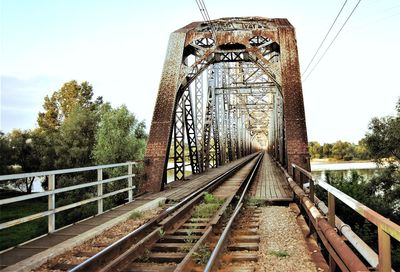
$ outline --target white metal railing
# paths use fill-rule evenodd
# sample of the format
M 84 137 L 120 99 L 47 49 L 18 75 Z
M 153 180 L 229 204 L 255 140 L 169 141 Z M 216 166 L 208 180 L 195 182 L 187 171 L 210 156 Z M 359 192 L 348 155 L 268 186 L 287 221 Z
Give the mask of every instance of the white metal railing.
M 121 193 L 128 192 L 128 202 L 133 201 L 133 190 L 135 187 L 133 184 L 133 177 L 136 177 L 133 173 L 133 166 L 137 164 L 137 162 L 127 162 L 123 163 L 86 167 L 58 170 L 40 172 L 6 175 L 0 176 L 0 182 L 26 178 L 42 177 L 45 176 L 48 180 L 48 187 L 47 191 L 20 196 L 3 199 L 0 200 L 0 209 L 5 205 L 21 201 L 48 196 L 48 210 L 6 222 L 0 224 L 0 230 L 14 226 L 40 218 L 44 217 L 48 217 L 48 232 L 50 233 L 55 231 L 55 217 L 56 213 L 84 205 L 93 202 L 97 201 L 97 205 L 98 209 L 97 214 L 103 213 L 103 200 L 108 197 L 116 195 Z M 97 196 L 59 207 L 56 207 L 56 195 L 62 193 L 84 188 L 92 187 L 93 186 L 97 186 Z M 97 171 L 97 180 L 93 182 L 89 182 L 62 188 L 56 188 L 56 176 L 58 175 L 85 172 L 89 171 Z M 127 175 L 103 179 L 103 170 L 105 169 L 127 167 Z M 123 180 L 126 179 L 127 181 L 125 188 L 117 190 L 104 194 L 104 184 L 116 181 Z
M 356 247 L 359 252 L 371 264 L 377 263 L 377 267 L 378 271 L 392 271 L 391 266 L 391 238 L 393 238 L 400 242 L 400 226 L 371 209 L 338 189 L 323 181 L 315 182 L 311 173 L 303 168 L 295 164 L 292 164 L 293 177 L 296 181 L 296 170 L 299 172 L 300 176 L 298 181 L 303 189 L 304 176 L 309 182 L 309 197 L 314 203 L 315 185 L 317 185 L 327 191 L 328 195 L 328 221 L 335 228 L 335 200 L 336 198 L 370 222 L 376 226 L 378 231 L 378 258 L 377 262 L 368 258 L 370 254 L 365 255 L 362 253 L 374 251 L 368 249 L 368 251 L 365 250 L 359 242 Z

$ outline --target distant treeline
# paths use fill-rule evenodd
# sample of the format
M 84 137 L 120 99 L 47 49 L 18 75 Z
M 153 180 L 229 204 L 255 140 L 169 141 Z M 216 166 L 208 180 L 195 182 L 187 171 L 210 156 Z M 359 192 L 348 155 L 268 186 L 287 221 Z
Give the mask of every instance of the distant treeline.
M 338 160 L 343 160 L 347 161 L 354 160 L 367 160 L 371 159 L 370 153 L 367 147 L 366 141 L 367 140 L 363 139 L 357 143 L 359 144 L 354 144 L 349 142 L 343 141 L 338 141 L 334 143 L 326 143 L 322 145 L 316 141 L 309 142 L 308 148 L 310 153 L 311 159 L 330 158 Z

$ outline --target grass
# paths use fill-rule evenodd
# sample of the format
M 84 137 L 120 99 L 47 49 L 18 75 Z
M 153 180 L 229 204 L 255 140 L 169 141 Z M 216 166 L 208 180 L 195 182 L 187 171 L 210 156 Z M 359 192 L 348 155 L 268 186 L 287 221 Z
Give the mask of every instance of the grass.
M 225 200 L 217 198 L 211 194 L 207 193 L 204 193 L 204 202 L 196 206 L 192 215 L 192 217 L 197 218 L 208 218 L 214 215 L 223 202 Z
M 193 254 L 193 259 L 196 263 L 200 265 L 204 265 L 207 264 L 212 252 L 209 247 L 209 246 L 205 244 L 201 244 L 197 250 Z
M 192 215 L 192 217 L 197 218 L 209 218 L 213 216 L 220 206 L 220 204 L 211 204 L 201 203 L 195 207 L 195 209 Z
M 223 203 L 223 199 L 220 199 L 211 194 L 207 192 L 206 191 L 203 195 L 204 199 L 204 203 L 209 204 L 221 204 Z
M 47 233 L 47 217 L 38 219 L 1 230 L 0 231 L 0 251 L 14 246 L 43 234 Z M 40 212 L 47 210 L 47 198 L 43 198 L 32 199 L 9 204 L 5 205 L 1 207 L 0 218 L 1 223 L 20 218 Z M 0 191 L 0 198 L 8 198 L 23 195 L 23 193 L 12 191 Z
M 133 211 L 129 218 L 134 220 L 141 219 L 143 217 L 143 213 L 139 211 Z
M 270 253 L 270 254 L 280 258 L 288 257 L 289 255 L 289 253 L 285 250 L 275 250 L 273 251 L 268 252 Z

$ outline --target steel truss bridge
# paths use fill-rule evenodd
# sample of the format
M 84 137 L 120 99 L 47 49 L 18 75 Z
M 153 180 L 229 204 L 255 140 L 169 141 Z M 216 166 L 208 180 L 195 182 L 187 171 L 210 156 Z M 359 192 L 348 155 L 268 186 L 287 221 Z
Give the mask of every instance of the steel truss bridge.
M 174 180 L 184 180 L 187 167 L 193 173 L 200 173 L 235 160 L 260 149 L 266 149 L 285 166 L 295 163 L 309 170 L 309 157 L 307 149 L 307 135 L 297 49 L 294 29 L 286 19 L 271 19 L 255 17 L 246 18 L 225 18 L 213 21 L 209 24 L 194 22 L 172 33 L 169 42 L 151 127 L 145 159 L 146 165 L 146 180 L 141 190 L 157 192 L 167 183 L 167 170 L 173 169 Z
M 400 226 L 323 181 L 315 182 L 311 174 L 307 142 L 307 134 L 295 31 L 287 19 L 247 18 L 225 18 L 206 22 L 194 22 L 172 33 L 169 42 L 152 121 L 144 161 L 0 176 L 0 181 L 18 180 L 24 178 L 47 177 L 49 187 L 44 192 L 0 199 L 0 208 L 27 200 L 46 197 L 48 201 L 47 210 L 1 222 L 0 231 L 31 221 L 47 218 L 48 234 L 0 252 L 0 271 L 25 271 L 37 268 L 46 262 L 57 271 L 122 271 L 131 264 L 132 271 L 188 271 L 193 253 L 213 235 L 220 233 L 217 229 L 227 209 L 235 206 L 230 218 L 211 254 L 204 271 L 217 271 L 219 259 L 226 245 L 230 229 L 244 204 L 245 196 L 269 195 L 264 199 L 268 204 L 278 200 L 293 206 L 310 255 L 321 271 L 392 271 L 391 260 L 400 257 L 392 254 L 392 240 L 400 241 Z M 88 247 L 103 248 L 97 252 L 77 251 L 78 256 L 71 256 L 69 261 L 52 263 L 49 259 L 73 249 L 80 243 L 104 234 L 105 230 L 127 220 L 135 212 L 158 208 L 163 203 L 169 205 L 157 215 L 113 243 Z M 377 227 L 378 253 L 363 241 L 348 225 L 335 215 L 335 203 L 337 199 Z M 97 203 L 97 215 L 61 228 L 56 225 L 56 217 L 61 213 L 84 205 Z M 218 189 L 224 202 L 218 210 L 207 218 L 191 218 L 194 207 L 202 201 L 204 192 L 213 192 Z M 77 175 L 83 173 L 96 174 L 97 178 L 65 187 L 56 186 L 60 176 Z M 84 199 L 61 206 L 56 202 L 67 192 L 81 193 L 85 190 Z M 105 199 L 117 195 L 125 195 L 125 204 L 106 211 Z M 253 233 L 250 245 L 246 234 L 246 242 L 235 246 L 246 249 L 258 246 L 259 237 Z M 315 193 L 316 185 L 327 195 L 328 205 L 318 199 Z M 112 177 L 106 174 L 116 167 L 121 175 Z M 108 185 L 119 181 L 120 189 L 108 190 Z M 144 263 L 137 257 L 145 255 L 153 261 Z M 193 241 L 192 230 L 198 234 L 198 240 Z M 245 259 L 251 257 L 248 251 L 240 256 Z M 249 223 L 248 232 L 254 228 L 254 221 Z M 169 183 L 168 174 L 172 174 L 174 182 Z M 187 250 L 186 242 L 194 246 Z M 144 164 L 145 175 L 140 175 Z M 252 183 L 255 193 L 250 194 Z M 188 180 L 188 174 L 196 174 Z M 326 261 L 321 248 L 325 249 Z M 154 264 L 154 260 L 165 265 Z M 187 226 L 196 226 L 193 230 Z

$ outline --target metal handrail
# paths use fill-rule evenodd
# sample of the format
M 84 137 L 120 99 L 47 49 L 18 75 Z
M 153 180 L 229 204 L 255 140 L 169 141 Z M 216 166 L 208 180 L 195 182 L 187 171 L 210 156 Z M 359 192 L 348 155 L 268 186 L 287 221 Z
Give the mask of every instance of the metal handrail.
M 48 233 L 54 232 L 56 230 L 55 225 L 55 214 L 59 212 L 74 208 L 93 202 L 97 201 L 98 210 L 97 214 L 103 213 L 103 199 L 108 197 L 126 192 L 128 192 L 128 202 L 133 201 L 133 190 L 136 188 L 133 184 L 133 179 L 136 175 L 133 172 L 133 166 L 138 164 L 138 162 L 127 162 L 122 163 L 76 168 L 28 173 L 0 176 L 0 181 L 6 181 L 18 179 L 42 176 L 47 176 L 49 183 L 48 189 L 47 191 L 20 196 L 3 199 L 0 200 L 0 206 L 31 199 L 43 197 L 48 197 L 48 210 L 23 217 L 0 223 L 0 230 L 14 226 L 40 218 L 44 217 L 48 217 Z M 92 182 L 88 182 L 81 184 L 56 189 L 56 175 L 57 175 L 83 172 L 97 170 L 97 180 Z M 82 200 L 59 207 L 56 207 L 55 202 L 56 194 L 67 192 L 94 186 L 97 186 L 97 195 L 91 198 Z M 103 170 L 110 168 L 123 167 L 128 165 L 127 175 L 120 176 L 106 179 L 103 180 Z M 127 180 L 127 184 L 124 188 L 104 194 L 103 191 L 103 185 L 120 180 Z
M 315 181 L 311 173 L 303 168 L 295 164 L 292 164 L 293 170 L 297 170 L 308 178 L 310 179 L 310 186 L 318 185 L 328 192 L 328 211 L 329 209 L 328 215 L 331 219 L 330 221 L 335 225 L 335 198 L 339 199 L 347 206 L 358 213 L 378 228 L 378 243 L 379 253 L 378 257 L 379 261 L 378 267 L 379 271 L 391 271 L 391 248 L 390 237 L 392 237 L 398 241 L 400 241 L 400 226 L 381 215 L 353 198 L 327 183 L 323 181 Z M 294 172 L 293 174 L 294 178 L 296 176 Z
M 55 175 L 72 173 L 88 171 L 96 170 L 101 169 L 118 167 L 132 165 L 134 165 L 138 163 L 137 161 L 128 161 L 130 162 L 119 163 L 115 164 L 101 165 L 85 167 L 75 168 L 62 169 L 58 170 L 43 171 L 39 172 L 23 173 L 19 174 L 3 175 L 0 176 L 0 181 L 1 181 L 26 178 L 33 177 L 44 176 Z
M 370 222 L 377 226 L 381 228 L 392 237 L 399 241 L 400 241 L 400 226 L 391 221 L 368 207 L 361 203 L 344 193 L 334 187 L 323 181 L 318 181 L 316 184 L 328 191 L 345 204 L 361 215 Z

